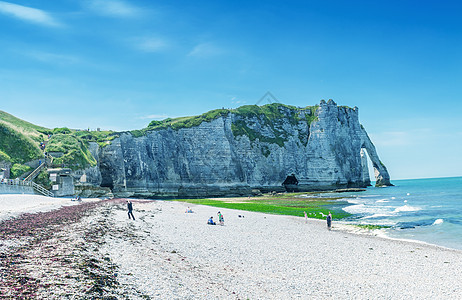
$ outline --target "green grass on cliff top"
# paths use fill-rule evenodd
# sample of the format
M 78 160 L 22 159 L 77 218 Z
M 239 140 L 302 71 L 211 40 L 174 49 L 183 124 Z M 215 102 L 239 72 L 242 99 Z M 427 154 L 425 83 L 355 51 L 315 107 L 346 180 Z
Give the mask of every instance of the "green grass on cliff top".
M 342 219 L 351 216 L 341 209 L 349 205 L 347 201 L 339 201 L 340 197 L 318 197 L 313 193 L 289 193 L 287 194 L 279 194 L 275 196 L 266 195 L 264 196 L 247 198 L 245 197 L 230 198 L 198 199 L 178 199 L 174 201 L 186 202 L 193 204 L 203 205 L 240 210 L 282 215 L 289 215 L 303 217 L 305 210 L 310 218 L 324 219 L 330 211 L 335 219 Z M 301 194 L 312 196 L 308 198 L 299 197 Z
M 193 116 L 174 118 L 175 119 L 170 118 L 160 121 L 152 121 L 145 130 L 157 130 L 171 128 L 175 130 L 197 126 L 198 126 L 203 122 L 209 122 L 221 116 L 226 116 L 230 113 L 233 113 L 239 116 L 245 117 L 264 116 L 270 120 L 280 119 L 286 117 L 278 108 L 286 108 L 295 111 L 300 111 L 312 108 L 312 107 L 300 108 L 279 103 L 274 103 L 261 106 L 253 105 L 248 105 L 233 109 L 218 109 L 207 112 L 198 116 Z M 318 106 L 312 106 L 315 108 Z
M 289 117 L 289 121 L 294 124 L 300 120 L 298 113 L 301 112 L 307 112 L 304 119 L 309 123 L 310 123 L 316 119 L 315 112 L 319 106 L 308 106 L 304 108 L 277 103 L 262 105 L 264 106 L 252 105 L 242 106 L 235 109 L 218 109 L 207 112 L 198 116 L 191 116 L 175 118 L 174 119 L 170 118 L 160 121 L 153 120 L 146 128 L 139 130 L 133 130 L 129 132 L 136 137 L 144 136 L 149 131 L 166 129 L 170 128 L 174 130 L 177 130 L 185 128 L 197 127 L 204 122 L 209 122 L 232 113 L 245 119 L 256 117 L 262 119 L 267 125 L 277 120 Z M 248 131 L 242 130 L 233 130 L 237 135 L 241 135 Z M 282 111 L 290 111 L 290 117 Z
M 114 139 L 118 137 L 119 137 L 119 133 L 112 131 L 74 131 L 73 134 L 74 135 L 85 141 L 90 142 L 96 142 L 98 143 L 100 147 L 104 147 L 108 145 Z

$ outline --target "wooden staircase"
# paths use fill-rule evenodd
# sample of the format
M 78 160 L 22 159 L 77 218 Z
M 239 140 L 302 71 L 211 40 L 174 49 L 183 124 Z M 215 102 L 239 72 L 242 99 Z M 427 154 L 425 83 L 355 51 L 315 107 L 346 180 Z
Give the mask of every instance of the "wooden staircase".
M 25 178 L 23 180 L 24 185 L 29 185 L 33 187 L 34 191 L 42 195 L 50 197 L 54 197 L 54 194 L 46 189 L 42 186 L 32 181 L 39 175 L 39 174 L 42 169 L 46 167 L 48 157 L 45 157 L 44 161 L 40 163 L 40 165 L 35 169 Z
M 46 189 L 42 186 L 32 181 L 30 181 L 31 184 L 33 188 L 36 192 L 45 196 L 52 197 L 54 197 L 54 194 Z
M 31 181 L 37 177 L 40 172 L 46 165 L 46 158 L 45 161 L 44 161 L 35 169 L 25 178 L 22 180 L 27 181 Z

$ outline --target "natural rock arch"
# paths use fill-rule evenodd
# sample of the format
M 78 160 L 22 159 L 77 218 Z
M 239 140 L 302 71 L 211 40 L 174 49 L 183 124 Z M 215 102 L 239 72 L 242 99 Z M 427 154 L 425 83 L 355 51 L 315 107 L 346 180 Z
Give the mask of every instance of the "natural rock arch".
M 362 142 L 361 151 L 366 150 L 367 155 L 371 161 L 374 170 L 374 174 L 376 181 L 376 186 L 393 186 L 390 181 L 390 177 L 386 167 L 380 160 L 375 147 L 364 129 L 362 129 Z M 364 168 L 363 171 L 364 174 Z

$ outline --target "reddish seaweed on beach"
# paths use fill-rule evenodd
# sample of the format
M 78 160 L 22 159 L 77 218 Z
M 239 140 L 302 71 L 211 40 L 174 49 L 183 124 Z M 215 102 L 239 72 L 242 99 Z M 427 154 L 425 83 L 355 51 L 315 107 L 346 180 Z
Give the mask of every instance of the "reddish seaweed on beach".
M 0 295 L 12 298 L 34 298 L 40 290 L 48 288 L 50 284 L 33 277 L 28 270 L 29 265 L 41 260 L 47 260 L 50 264 L 67 265 L 72 269 L 75 256 L 72 252 L 65 255 L 57 253 L 55 241 L 57 233 L 65 226 L 76 223 L 89 214 L 92 210 L 105 204 L 119 204 L 123 199 L 114 199 L 83 203 L 78 205 L 66 206 L 48 212 L 30 213 L 23 214 L 18 217 L 0 222 L 0 246 L 2 246 L 2 241 L 17 242 L 17 246 L 11 251 L 0 252 Z M 88 257 L 80 258 L 83 262 L 80 267 L 89 279 L 99 283 L 89 285 L 88 294 L 102 293 L 104 290 L 99 286 L 104 286 L 101 282 L 113 286 L 116 282 L 109 276 L 97 271 L 102 268 L 94 260 L 92 265 L 84 262 L 92 260 Z M 91 238 L 98 237 L 96 231 L 101 230 L 101 227 L 88 229 L 87 236 Z M 35 257 L 33 253 L 38 253 L 41 257 Z M 72 278 L 72 275 L 66 274 L 67 278 Z M 46 256 L 50 252 L 54 254 Z

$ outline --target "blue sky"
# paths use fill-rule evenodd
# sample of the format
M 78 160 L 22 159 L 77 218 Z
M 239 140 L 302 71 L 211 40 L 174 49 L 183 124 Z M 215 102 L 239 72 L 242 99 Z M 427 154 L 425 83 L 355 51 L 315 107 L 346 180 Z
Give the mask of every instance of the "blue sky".
M 0 109 L 33 123 L 47 127 L 94 128 L 125 130 L 144 128 L 152 119 L 200 114 L 209 110 L 222 107 L 231 108 L 255 103 L 269 90 L 283 103 L 299 106 L 316 105 L 322 99 L 333 99 L 340 105 L 359 106 L 361 120 L 376 146 L 393 179 L 452 176 L 462 176 L 462 100 L 460 95 L 462 72 L 462 5 L 455 1 L 311 1 L 137 1 L 85 0 L 31 1 L 0 1 Z

